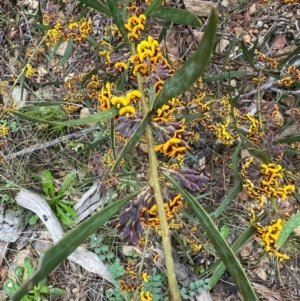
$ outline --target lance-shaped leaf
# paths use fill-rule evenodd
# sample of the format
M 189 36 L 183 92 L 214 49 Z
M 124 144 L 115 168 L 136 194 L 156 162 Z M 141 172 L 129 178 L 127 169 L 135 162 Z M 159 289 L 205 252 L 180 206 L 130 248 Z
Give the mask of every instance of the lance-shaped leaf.
M 81 125 L 103 121 L 110 119 L 114 117 L 118 114 L 118 109 L 114 107 L 106 111 L 99 113 L 94 114 L 90 116 L 80 119 L 73 120 L 67 121 L 50 121 L 38 118 L 14 111 L 10 112 L 20 118 L 33 122 L 43 124 L 47 124 L 57 126 L 68 126 Z
M 232 247 L 232 251 L 235 253 L 244 245 L 245 245 L 248 240 L 253 236 L 256 231 L 256 228 L 252 226 L 249 226 L 236 241 L 233 245 Z M 212 289 L 218 282 L 222 276 L 226 269 L 226 268 L 223 262 L 219 262 L 219 264 L 216 269 L 209 281 L 209 289 Z
M 141 191 L 138 191 L 121 200 L 109 205 L 92 216 L 78 226 L 50 248 L 41 256 L 38 269 L 36 271 L 22 286 L 13 296 L 11 300 L 14 301 L 19 301 L 36 285 L 43 279 L 47 277 L 57 266 L 73 252 L 75 251 L 77 247 L 85 241 L 90 235 L 94 233 L 121 209 L 127 201 L 131 199 Z
M 131 151 L 140 140 L 144 132 L 146 127 L 148 124 L 150 118 L 150 114 L 148 111 L 148 113 L 143 119 L 135 131 L 129 139 L 121 151 L 114 164 L 111 170 L 112 171 L 115 169 L 120 162 L 125 156 L 127 154 Z
M 118 6 L 118 4 L 116 0 L 107 0 L 108 7 L 111 15 L 115 24 L 120 32 L 123 38 L 128 45 L 130 44 L 129 40 L 127 36 L 127 32 L 125 27 L 124 24 L 124 20 L 123 20 L 121 12 Z
M 228 205 L 229 205 L 231 201 L 235 199 L 239 192 L 242 191 L 243 187 L 241 183 L 239 183 L 229 194 L 221 203 L 215 212 L 212 214 L 214 218 L 218 218 L 226 209 Z
M 239 170 L 239 166 L 238 162 L 239 162 L 238 158 L 240 149 L 242 144 L 240 140 L 233 153 L 232 160 L 232 167 L 233 173 L 237 181 L 238 180 L 241 184 L 243 181 L 243 180 L 240 174 Z
M 229 272 L 239 291 L 242 296 L 244 301 L 258 301 L 257 297 L 246 274 L 239 261 L 225 239 L 221 235 L 219 231 L 214 223 L 208 214 L 195 198 L 186 190 L 179 185 L 173 178 L 166 173 L 164 173 L 177 190 L 183 197 L 186 202 L 190 205 L 193 211 L 199 219 L 199 222 L 202 226 L 217 252 L 220 258 L 226 267 L 227 271 Z
M 276 243 L 276 247 L 279 249 L 281 248 L 289 236 L 296 227 L 300 226 L 300 212 L 298 212 L 289 219 L 283 226 L 280 232 L 278 239 Z
M 217 13 L 215 9 L 212 9 L 206 29 L 204 35 L 199 44 L 197 49 L 174 75 L 171 76 L 164 85 L 161 91 L 154 101 L 154 104 L 152 114 L 164 104 L 174 97 L 188 90 L 195 81 L 204 73 L 205 69 L 209 62 L 215 41 L 215 38 L 217 26 Z
M 189 11 L 175 8 L 167 7 L 159 7 L 152 11 L 150 15 L 170 22 L 197 27 L 201 27 L 203 25 L 202 24 L 198 17 Z
M 72 37 L 68 40 L 67 45 L 67 47 L 66 48 L 63 56 L 59 64 L 59 66 L 62 66 L 67 62 L 71 55 L 73 48 L 74 37 Z
M 110 16 L 110 12 L 108 8 L 109 7 L 107 7 L 97 0 L 79 0 L 80 3 L 85 4 L 85 5 L 98 11 L 109 16 Z
M 273 144 L 284 143 L 291 143 L 300 141 L 300 136 L 290 136 L 292 137 L 282 138 L 284 139 L 279 139 L 274 141 Z
M 145 12 L 145 15 L 148 16 L 155 10 L 160 6 L 163 1 L 164 0 L 153 0 L 149 6 L 147 8 Z

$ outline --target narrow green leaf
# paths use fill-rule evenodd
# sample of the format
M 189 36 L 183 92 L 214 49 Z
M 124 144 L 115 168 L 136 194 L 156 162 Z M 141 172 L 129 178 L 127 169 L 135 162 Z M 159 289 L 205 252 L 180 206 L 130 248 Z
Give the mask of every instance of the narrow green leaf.
M 291 136 L 293 137 L 282 138 L 284 139 L 279 139 L 274 141 L 273 144 L 284 143 L 291 143 L 300 141 L 300 136 Z
M 150 13 L 151 16 L 155 17 L 171 22 L 184 25 L 188 25 L 196 27 L 201 27 L 202 23 L 196 15 L 186 10 L 178 9 L 179 8 L 165 7 L 159 7 Z
M 194 82 L 202 75 L 210 59 L 214 44 L 217 26 L 217 13 L 215 9 L 212 9 L 206 29 L 203 38 L 199 44 L 197 49 L 177 72 L 169 79 L 167 81 L 164 85 L 161 91 L 154 101 L 154 107 L 151 113 L 153 113 L 169 100 L 178 95 L 179 95 L 189 89 Z
M 49 56 L 47 67 L 47 71 L 49 72 L 51 64 L 52 64 L 52 59 L 54 55 L 57 51 L 63 41 L 63 40 L 62 36 L 57 42 L 53 48 L 51 47 L 49 47 L 49 51 L 48 58 Z
M 53 29 L 53 26 L 46 25 L 42 24 L 35 23 L 31 25 L 33 26 L 33 27 L 38 29 L 41 30 L 46 30 Z
M 276 246 L 279 250 L 283 245 L 289 236 L 296 227 L 300 226 L 300 212 L 298 212 L 289 219 L 283 226 L 279 234 L 279 236 L 276 245 Z
M 51 197 L 55 195 L 54 179 L 51 173 L 48 169 L 44 169 L 46 170 L 43 170 L 43 178 L 38 176 L 37 177 L 41 179 L 44 193 L 45 196 L 48 197 L 50 196 Z
M 238 77 L 245 76 L 248 74 L 248 71 L 242 70 L 243 71 L 238 71 L 228 72 L 224 73 L 209 77 L 205 78 L 203 78 L 203 82 L 205 83 L 214 82 L 221 80 L 228 80 L 230 78 L 234 78 Z
M 218 218 L 226 209 L 229 204 L 230 204 L 232 200 L 234 200 L 240 191 L 242 191 L 243 187 L 241 183 L 239 183 L 229 194 L 221 203 L 217 209 L 212 215 L 214 218 Z
M 116 0 L 106 0 L 107 4 L 111 14 L 111 16 L 114 22 L 121 34 L 124 40 L 127 44 L 127 45 L 131 45 L 127 36 L 127 32 L 124 25 L 124 21 L 122 17 L 122 15 L 117 2 Z
M 217 228 L 207 213 L 204 209 L 194 197 L 177 182 L 169 175 L 166 172 L 165 175 L 168 179 L 174 186 L 178 192 L 179 192 L 192 208 L 193 212 L 197 215 L 199 223 L 200 223 L 207 234 L 218 254 L 225 265 L 227 270 L 230 274 L 238 289 L 245 301 L 259 301 L 244 270 L 241 265 L 239 261 L 225 239 L 221 236 Z
M 32 264 L 30 260 L 30 258 L 26 257 L 24 260 L 24 266 L 26 273 L 26 274 L 28 277 L 32 275 L 34 272 L 34 270 Z
M 75 181 L 76 175 L 75 173 L 72 173 L 68 174 L 63 182 L 62 186 L 61 187 L 57 193 L 57 197 L 58 195 L 59 197 L 63 195 L 65 191 L 69 188 L 74 181 Z
M 124 86 L 126 81 L 126 79 L 128 75 L 128 69 L 126 70 L 124 70 L 123 74 L 119 77 L 116 83 L 116 90 L 121 91 L 123 91 Z M 129 69 L 129 64 L 130 66 L 129 62 L 127 65 Z
M 86 35 L 85 38 L 86 41 L 91 45 L 97 48 L 97 50 L 100 46 L 100 45 L 94 38 L 89 35 Z
M 155 10 L 160 6 L 163 1 L 164 0 L 153 0 L 149 6 L 147 8 L 145 12 L 145 15 L 148 16 Z
M 241 184 L 243 181 L 243 180 L 239 172 L 239 168 L 238 159 L 240 149 L 242 144 L 240 140 L 233 153 L 232 158 L 232 167 L 233 173 L 237 181 L 239 181 Z
M 231 248 L 234 253 L 238 252 L 241 247 L 246 244 L 249 239 L 254 235 L 256 231 L 255 227 L 251 226 L 249 226 L 239 237 L 236 241 Z M 226 268 L 223 262 L 219 261 L 219 263 L 215 271 L 211 277 L 209 281 L 209 289 L 212 289 L 218 282 L 222 276 L 226 269 Z
M 51 85 L 55 86 L 59 86 L 64 85 L 64 82 L 62 81 L 54 81 L 52 82 L 46 82 L 41 84 L 40 87 L 51 86 Z
M 246 45 L 242 39 L 241 44 L 241 46 L 243 54 L 246 60 L 254 70 L 257 70 L 257 68 L 254 63 L 254 52 L 248 50 Z
M 269 164 L 271 160 L 271 158 L 270 151 L 266 149 L 262 150 L 253 148 L 248 148 L 249 153 L 255 157 L 256 157 L 262 160 L 265 164 Z
M 67 47 L 66 48 L 63 56 L 59 64 L 61 66 L 62 66 L 67 62 L 71 55 L 73 48 L 74 37 L 73 36 L 68 40 L 67 45 Z
M 114 121 L 115 120 L 111 119 L 110 134 L 111 147 L 113 155 L 113 156 L 114 161 L 116 158 L 115 143 L 115 126 Z
M 148 124 L 150 118 L 150 114 L 148 111 L 148 113 L 143 119 L 136 130 L 135 131 L 129 139 L 121 151 L 114 164 L 111 170 L 112 171 L 116 168 L 122 159 L 123 158 L 131 151 L 140 140 L 144 132 L 146 127 Z
M 91 10 L 87 7 L 84 8 L 84 9 L 80 11 L 80 13 L 76 16 L 75 21 L 76 22 L 80 21 L 81 19 L 87 15 L 90 11 Z
M 87 6 L 96 10 L 100 12 L 109 16 L 110 16 L 110 12 L 108 8 L 109 7 L 107 7 L 97 0 L 79 0 L 80 3 L 87 5 Z
M 114 107 L 106 111 L 91 115 L 91 116 L 85 118 L 67 121 L 50 121 L 34 117 L 15 111 L 11 111 L 11 113 L 21 118 L 32 122 L 44 124 L 48 124 L 56 126 L 70 126 L 88 124 L 106 120 L 114 117 L 119 114 L 118 113 L 118 109 Z
M 51 247 L 41 256 L 38 268 L 31 278 L 14 294 L 11 300 L 14 301 L 19 301 L 36 285 L 43 279 L 45 278 L 82 243 L 92 234 L 94 233 L 121 209 L 127 201 L 131 199 L 141 191 L 137 191 L 125 198 L 109 205 L 87 219 Z

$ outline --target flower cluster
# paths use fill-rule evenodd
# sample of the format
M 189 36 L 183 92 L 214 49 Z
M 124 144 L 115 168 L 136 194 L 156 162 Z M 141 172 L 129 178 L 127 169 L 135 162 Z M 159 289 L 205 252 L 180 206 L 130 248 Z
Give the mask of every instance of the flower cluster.
M 268 57 L 267 55 L 263 53 L 256 50 L 255 53 L 255 54 L 258 58 L 258 60 L 262 62 L 267 64 L 267 68 L 268 67 L 272 70 L 276 70 L 278 66 L 278 63 L 276 59 Z
M 86 73 L 80 73 L 80 74 L 72 76 L 67 77 L 64 83 L 64 85 L 60 90 L 60 94 L 62 98 L 65 102 L 64 108 L 67 112 L 71 113 L 77 110 L 82 105 L 85 100 L 92 100 L 97 97 L 98 93 L 98 89 L 102 86 L 102 82 L 97 74 L 91 76 L 84 86 L 83 84 L 84 80 L 87 75 Z
M 284 78 L 283 78 L 279 81 L 279 85 L 286 87 L 290 87 L 291 85 L 297 81 L 300 81 L 300 69 L 295 66 L 296 65 L 292 65 L 288 67 Z
M 67 41 L 73 36 L 74 41 L 78 43 L 84 41 L 87 35 L 91 34 L 92 30 L 92 24 L 91 20 L 84 18 L 78 21 L 72 21 L 68 23 L 65 21 L 65 17 L 58 14 L 52 14 L 46 13 L 43 17 L 43 24 L 52 26 L 52 28 L 48 29 L 47 33 L 44 38 L 45 44 L 49 47 L 55 46 L 60 39 Z
M 282 229 L 283 225 L 286 221 L 280 218 L 279 218 L 275 221 L 272 221 L 268 224 L 264 226 L 260 223 L 258 223 L 254 224 L 255 227 L 257 232 L 256 233 L 256 237 L 260 240 L 262 245 L 265 249 L 268 254 L 275 255 L 281 261 L 287 259 L 289 259 L 289 256 L 278 251 L 277 248 L 276 244 L 279 237 L 280 232 Z M 252 209 L 250 211 L 253 217 L 255 216 Z
M 144 78 L 145 84 L 157 84 L 159 81 L 159 85 L 162 85 L 167 78 L 169 78 L 173 71 L 167 61 L 163 56 L 160 49 L 158 41 L 151 36 L 147 36 L 149 37 L 145 40 L 141 41 L 137 46 L 137 54 L 135 54 L 130 57 L 130 61 L 133 65 L 132 70 L 133 76 L 134 78 L 139 71 Z M 157 86 L 155 90 L 160 90 Z
M 276 203 L 286 199 L 295 191 L 295 186 L 290 180 L 290 183 L 285 183 L 285 179 L 288 175 L 283 168 L 282 165 L 276 163 L 262 164 L 260 170 L 256 169 L 256 164 L 253 165 L 254 157 L 247 158 L 242 166 L 242 175 L 244 178 L 244 183 L 243 185 L 244 189 L 251 198 L 256 201 L 256 205 L 251 205 L 249 209 L 250 213 L 250 222 L 256 227 L 257 231 L 256 236 L 259 238 L 267 253 L 275 255 L 281 260 L 288 259 L 288 256 L 281 253 L 276 249 L 276 243 L 280 232 L 285 221 L 290 215 L 288 212 L 278 212 L 278 216 L 275 220 L 271 220 L 268 224 L 263 226 L 259 223 L 254 223 L 257 213 L 254 211 L 263 212 L 270 202 L 269 200 L 274 199 Z
M 7 125 L 3 124 L 0 126 L 0 137 L 6 136 L 7 135 L 9 131 L 9 127 Z
M 120 233 L 123 240 L 130 244 L 135 244 L 139 241 L 140 236 L 143 232 L 143 225 L 158 227 L 159 228 L 160 224 L 155 200 L 151 191 L 149 189 L 142 193 L 132 200 L 127 203 L 123 208 L 119 215 L 119 222 L 117 228 Z M 164 198 L 165 203 L 164 204 L 167 219 L 172 219 L 174 214 L 182 205 L 182 197 L 180 194 L 168 191 L 165 195 Z
M 145 22 L 146 20 L 146 16 L 143 14 L 139 14 L 141 15 L 134 15 L 128 18 L 127 22 L 125 25 L 126 30 L 127 28 L 128 34 L 128 39 L 132 41 L 137 40 L 138 40 L 140 34 L 144 29 Z
M 22 70 L 22 71 L 24 74 L 26 78 L 30 78 L 34 75 L 35 71 L 35 70 L 32 66 L 31 64 L 26 64 L 26 65 Z
M 113 96 L 111 100 L 111 104 L 115 106 L 119 109 L 119 114 L 122 115 L 127 114 L 125 115 L 130 115 L 135 113 L 136 111 L 134 106 L 132 105 L 130 105 L 130 103 L 135 104 L 137 104 L 141 96 L 141 93 L 137 90 L 133 90 L 129 92 L 127 92 L 126 96 Z
M 283 180 L 284 175 L 284 171 L 283 167 L 279 164 L 273 163 L 265 164 L 261 164 L 261 169 L 262 170 L 258 171 L 253 163 L 254 157 L 248 157 L 242 167 L 242 174 L 245 180 L 243 186 L 248 195 L 254 199 L 257 200 L 261 208 L 266 198 L 274 197 L 279 199 L 284 200 L 295 190 L 295 185 L 290 183 L 286 185 Z M 257 184 L 253 183 L 253 179 L 259 179 Z

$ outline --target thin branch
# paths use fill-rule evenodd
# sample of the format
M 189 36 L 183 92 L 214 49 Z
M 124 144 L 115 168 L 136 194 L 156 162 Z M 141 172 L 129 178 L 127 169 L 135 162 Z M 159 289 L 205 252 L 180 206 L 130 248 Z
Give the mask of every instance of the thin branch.
M 38 150 L 44 149 L 60 143 L 66 140 L 75 139 L 76 139 L 87 134 L 96 130 L 100 128 L 98 126 L 94 126 L 87 129 L 64 136 L 54 139 L 54 140 L 43 143 L 39 143 L 29 147 L 17 152 L 10 154 L 4 156 L 1 152 L 0 155 L 3 159 L 8 161 L 17 157 L 32 153 Z

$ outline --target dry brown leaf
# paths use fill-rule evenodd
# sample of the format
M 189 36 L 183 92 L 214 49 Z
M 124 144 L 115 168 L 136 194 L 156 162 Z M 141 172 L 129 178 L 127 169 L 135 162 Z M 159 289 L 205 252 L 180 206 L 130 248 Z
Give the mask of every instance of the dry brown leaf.
M 261 267 L 259 267 L 255 272 L 256 275 L 261 279 L 265 281 L 266 281 L 267 277 L 267 275 L 265 271 L 266 270 Z
M 241 254 L 239 255 L 243 258 L 245 258 L 249 257 L 252 251 L 253 247 L 253 242 L 251 241 L 249 242 L 241 249 L 239 253 Z
M 271 290 L 264 286 L 260 284 L 252 282 L 253 287 L 258 294 L 260 294 L 263 299 L 263 300 L 270 301 L 280 301 L 282 300 L 281 296 L 279 292 L 274 290 L 274 289 Z
M 138 248 L 134 246 L 125 245 L 122 250 L 124 255 L 127 256 L 131 256 L 132 254 L 132 252 L 134 252 L 140 257 L 141 257 L 143 252 Z M 146 254 L 146 258 L 149 257 L 149 254 Z
M 140 143 L 139 146 L 141 150 L 145 153 L 148 153 L 148 145 L 145 143 Z
M 254 14 L 255 14 L 256 10 L 256 3 L 255 3 L 252 5 L 251 6 L 248 11 L 247 14 L 250 16 Z
M 239 199 L 245 202 L 248 201 L 249 197 L 246 191 L 244 190 L 242 190 L 238 195 Z
M 244 29 L 241 27 L 234 27 L 233 29 L 233 33 L 238 37 L 243 33 Z
M 184 1 L 185 9 L 193 13 L 198 16 L 204 17 L 208 17 L 210 14 L 211 9 L 212 7 L 216 7 L 216 3 L 215 3 L 211 1 L 207 1 L 191 0 L 186 0 Z
M 230 41 L 226 39 L 224 39 L 222 38 L 218 43 L 216 47 L 216 51 L 217 53 L 221 53 L 225 51 L 227 47 L 230 43 Z
M 250 35 L 247 35 L 243 36 L 243 41 L 247 44 L 249 44 L 251 41 L 251 36 Z
M 274 54 L 279 50 L 283 49 L 287 43 L 287 41 L 285 35 L 280 35 L 276 37 L 271 48 L 272 49 L 272 53 Z

